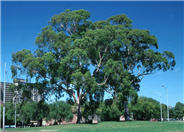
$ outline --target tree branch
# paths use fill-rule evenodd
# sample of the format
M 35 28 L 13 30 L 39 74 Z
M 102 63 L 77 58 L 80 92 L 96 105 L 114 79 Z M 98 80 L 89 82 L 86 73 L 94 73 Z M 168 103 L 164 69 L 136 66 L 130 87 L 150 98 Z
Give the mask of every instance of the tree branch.
M 99 51 L 99 61 L 96 60 L 97 66 L 96 70 L 94 71 L 97 72 L 98 72 L 101 66 L 101 64 L 103 60 L 105 55 L 103 53 L 103 57 Z M 107 51 L 107 46 L 104 51 L 105 54 Z
M 97 83 L 98 87 L 99 86 L 105 85 L 108 79 L 109 78 L 104 76 L 104 82 L 100 83 Z
M 75 102 L 78 101 L 76 99 L 75 92 L 71 89 L 65 88 L 60 85 L 56 84 L 57 86 L 63 90 L 68 94 L 72 96 Z
M 139 74 L 138 73 L 137 77 L 140 77 L 151 74 L 151 72 L 149 73 L 144 72 Z

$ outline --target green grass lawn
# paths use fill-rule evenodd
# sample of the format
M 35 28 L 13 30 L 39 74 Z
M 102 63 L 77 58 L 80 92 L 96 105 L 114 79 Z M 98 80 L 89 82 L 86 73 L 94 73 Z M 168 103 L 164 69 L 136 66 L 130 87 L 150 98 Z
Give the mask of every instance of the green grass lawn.
M 8 132 L 184 132 L 184 122 L 158 122 L 140 121 L 133 121 L 129 122 L 102 122 L 96 125 L 92 124 L 79 124 L 61 125 L 45 127 L 26 128 L 10 128 L 5 130 Z

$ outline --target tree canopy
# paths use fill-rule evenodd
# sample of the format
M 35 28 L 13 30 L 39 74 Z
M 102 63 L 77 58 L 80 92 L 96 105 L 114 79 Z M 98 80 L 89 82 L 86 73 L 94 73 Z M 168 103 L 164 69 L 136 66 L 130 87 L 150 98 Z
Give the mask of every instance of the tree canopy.
M 137 104 L 135 105 L 130 105 L 130 110 L 133 114 L 133 118 L 137 120 L 150 120 L 152 118 L 160 119 L 160 106 L 159 102 L 151 98 L 144 97 L 140 97 L 139 99 L 138 97 Z M 166 109 L 162 110 L 165 111 L 166 111 Z
M 184 104 L 180 102 L 177 102 L 174 108 L 173 115 L 174 118 L 182 119 L 184 116 Z
M 63 93 L 67 93 L 78 107 L 78 123 L 80 123 L 81 117 L 80 106 L 83 101 L 98 101 L 102 100 L 105 92 L 112 94 L 113 98 L 117 98 L 121 100 L 120 102 L 127 102 L 129 98 L 134 98 L 139 88 L 139 83 L 143 77 L 159 70 L 166 71 L 172 69 L 175 65 L 175 60 L 172 52 L 166 51 L 162 53 L 158 51 L 158 47 L 157 38 L 147 30 L 134 29 L 132 25 L 132 20 L 130 19 L 124 14 L 113 16 L 105 20 L 96 22 L 90 21 L 90 13 L 87 11 L 82 9 L 80 10 L 67 10 L 62 13 L 53 16 L 46 27 L 42 29 L 40 34 L 37 36 L 36 41 L 37 49 L 33 52 L 27 49 L 24 49 L 13 54 L 12 59 L 13 63 L 11 67 L 13 78 L 20 76 L 25 78 L 28 84 L 34 83 L 34 87 L 38 89 L 40 95 L 45 99 L 50 95 L 55 94 L 59 98 L 63 96 Z

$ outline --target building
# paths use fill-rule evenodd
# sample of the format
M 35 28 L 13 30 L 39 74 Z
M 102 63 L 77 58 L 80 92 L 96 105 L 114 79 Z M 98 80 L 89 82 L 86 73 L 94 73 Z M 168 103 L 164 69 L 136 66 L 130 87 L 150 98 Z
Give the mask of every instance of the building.
M 11 84 L 13 84 L 13 83 L 9 83 L 6 82 L 6 86 L 5 91 L 6 92 L 5 103 L 14 101 L 16 98 L 16 102 L 20 102 L 22 101 L 22 97 L 21 94 L 22 96 L 22 91 L 14 91 L 10 90 L 10 88 Z M 38 94 L 38 90 L 37 89 L 33 89 L 31 92 L 31 99 L 36 102 L 39 102 L 41 100 L 41 96 Z M 3 101 L 4 84 L 4 83 L 5 82 L 0 82 L 0 93 L 1 91 L 0 96 L 0 103 L 4 102 Z M 23 79 L 17 79 L 15 80 L 14 81 L 15 86 L 16 84 L 17 86 L 21 83 L 25 83 Z
M 39 102 L 41 100 L 41 96 L 38 94 L 38 90 L 37 89 L 33 89 L 32 92 L 32 94 L 31 99 L 36 102 Z
M 31 92 L 31 99 L 36 102 L 39 102 L 41 100 L 41 96 L 39 94 L 37 89 L 33 88 L 33 90 Z M 23 79 L 18 78 L 14 79 L 14 84 L 18 86 L 20 84 L 25 83 L 25 80 Z M 21 93 L 22 93 L 22 92 L 21 91 Z
M 13 96 L 14 96 L 13 92 L 12 91 L 11 92 L 9 88 L 12 83 L 6 83 L 5 92 L 6 92 L 5 103 L 7 102 L 11 102 L 13 100 Z M 4 102 L 2 100 L 3 100 L 4 86 L 4 82 L 0 82 L 0 86 L 1 96 L 0 100 L 1 99 L 1 102 Z

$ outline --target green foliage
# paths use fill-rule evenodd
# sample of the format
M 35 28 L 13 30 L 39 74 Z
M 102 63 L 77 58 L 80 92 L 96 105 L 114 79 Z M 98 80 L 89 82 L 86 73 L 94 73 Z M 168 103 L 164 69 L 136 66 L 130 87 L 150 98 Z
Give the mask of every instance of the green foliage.
M 36 110 L 36 115 L 38 115 L 33 118 L 38 121 L 39 121 L 40 125 L 42 125 L 42 119 L 43 119 L 47 117 L 49 113 L 49 108 L 48 104 L 47 104 L 42 100 L 38 102 L 37 101 Z
M 20 111 L 19 113 L 21 118 L 23 119 L 21 120 L 25 123 L 23 124 L 30 124 L 28 123 L 32 120 L 36 120 L 35 119 L 38 115 L 36 113 L 37 109 L 36 102 L 26 102 L 21 106 Z
M 182 119 L 184 116 L 184 104 L 180 102 L 177 102 L 174 108 L 174 117 L 178 119 Z
M 113 16 L 108 19 L 108 21 L 111 21 L 113 23 L 111 24 L 115 24 L 124 25 L 126 27 L 131 27 L 132 20 L 128 18 L 125 14 L 123 14 L 119 15 Z
M 133 105 L 130 105 L 130 110 L 133 114 L 134 119 L 139 120 L 150 120 L 152 118 L 160 119 L 160 106 L 159 102 L 151 98 L 141 97 L 139 99 L 138 97 L 137 104 Z
M 32 119 L 32 121 L 38 121 L 39 121 L 39 122 L 41 126 L 42 120 L 43 118 L 47 117 L 49 111 L 48 111 L 49 109 L 47 105 L 47 104 L 42 101 L 38 102 L 26 101 L 21 104 L 17 104 L 17 120 L 18 124 L 22 124 L 23 123 L 24 125 L 28 125 Z
M 120 112 L 116 104 L 114 103 L 112 99 L 106 99 L 103 103 L 102 102 L 97 110 L 97 113 L 100 117 L 102 121 L 119 121 L 119 119 L 122 114 L 121 110 Z
M 10 124 L 10 125 L 14 124 L 14 115 L 15 107 L 13 103 L 6 103 L 6 107 L 5 105 L 6 109 L 5 113 L 6 112 L 5 114 L 5 118 L 6 124 Z M 3 109 L 2 108 L 2 110 L 3 110 Z
M 10 102 L 7 102 L 5 108 L 5 121 L 6 125 L 14 125 L 15 121 L 15 104 Z M 16 116 L 17 120 L 17 123 L 20 123 L 21 122 L 21 118 L 18 116 L 20 113 L 19 109 L 20 111 L 20 104 L 16 104 L 17 118 Z M 1 124 L 3 121 L 3 105 L 1 105 Z
M 59 122 L 66 120 L 68 121 L 69 120 L 73 118 L 73 114 L 71 108 L 71 106 L 62 101 L 57 101 L 59 102 L 55 102 L 51 104 L 49 104 L 49 116 L 47 116 L 48 121 L 49 120 L 53 119 Z

